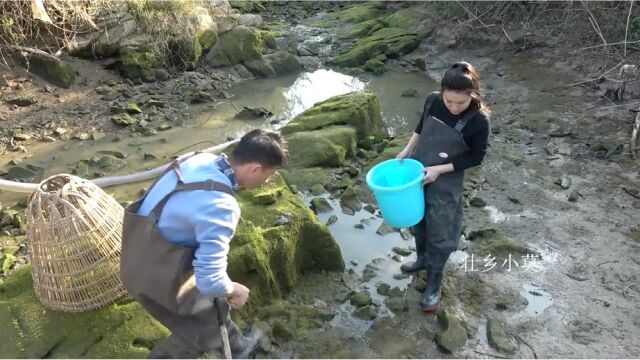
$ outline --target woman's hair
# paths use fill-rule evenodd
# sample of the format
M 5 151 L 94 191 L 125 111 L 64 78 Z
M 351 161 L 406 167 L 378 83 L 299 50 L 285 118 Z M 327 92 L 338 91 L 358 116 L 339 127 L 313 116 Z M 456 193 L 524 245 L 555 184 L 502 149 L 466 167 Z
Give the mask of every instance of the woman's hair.
M 471 106 L 489 115 L 490 114 L 490 110 L 486 104 L 482 102 L 481 95 L 481 84 L 477 70 L 468 62 L 461 61 L 453 64 L 451 68 L 446 71 L 441 81 L 441 91 L 449 90 L 468 93 L 472 97 Z

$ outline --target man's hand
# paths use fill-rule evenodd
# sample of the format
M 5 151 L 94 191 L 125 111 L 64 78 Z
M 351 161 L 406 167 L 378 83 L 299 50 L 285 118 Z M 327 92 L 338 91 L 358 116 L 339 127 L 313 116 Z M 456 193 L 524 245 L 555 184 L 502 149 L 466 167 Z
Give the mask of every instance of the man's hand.
M 231 308 L 236 310 L 242 308 L 248 299 L 250 291 L 247 287 L 239 283 L 235 282 L 233 284 L 233 289 L 231 293 L 226 296 L 226 297 Z

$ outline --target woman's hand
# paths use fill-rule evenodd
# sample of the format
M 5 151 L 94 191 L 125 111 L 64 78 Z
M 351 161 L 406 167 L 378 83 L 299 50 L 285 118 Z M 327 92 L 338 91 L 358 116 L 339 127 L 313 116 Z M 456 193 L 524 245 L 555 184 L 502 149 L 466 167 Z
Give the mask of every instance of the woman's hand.
M 448 173 L 454 171 L 454 166 L 451 163 L 447 164 L 426 167 L 421 170 L 424 174 L 425 173 L 422 184 L 424 187 L 424 185 L 432 183 L 436 181 L 440 175 Z
M 405 148 L 396 156 L 396 160 L 397 159 L 401 161 L 405 158 L 410 156 L 411 155 L 409 150 L 406 148 Z
M 431 167 L 426 167 L 421 170 L 425 174 L 423 179 L 422 186 L 435 182 L 440 175 L 441 175 L 440 168 L 441 167 L 435 166 L 429 166 Z

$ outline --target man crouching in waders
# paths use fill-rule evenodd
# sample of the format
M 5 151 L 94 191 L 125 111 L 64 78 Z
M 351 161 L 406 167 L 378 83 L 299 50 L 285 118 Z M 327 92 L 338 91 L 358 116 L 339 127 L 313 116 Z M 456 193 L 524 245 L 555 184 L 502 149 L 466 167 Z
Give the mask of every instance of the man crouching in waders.
M 171 331 L 171 335 L 157 344 L 149 353 L 148 358 L 197 358 L 208 352 L 224 351 L 223 324 L 227 329 L 230 349 L 234 358 L 247 357 L 258 341 L 259 335 L 255 333 L 245 337 L 230 318 L 229 309 L 239 309 L 246 303 L 250 290 L 243 285 L 232 281 L 227 274 L 227 257 L 231 241 L 240 217 L 240 207 L 233 194 L 239 187 L 254 188 L 266 182 L 286 160 L 286 151 L 283 139 L 277 133 L 256 129 L 243 136 L 228 158 L 223 154 L 219 156 L 205 153 L 199 153 L 175 162 L 155 182 L 141 199 L 125 210 L 120 273 L 123 283 L 129 294 L 139 301 L 148 312 Z

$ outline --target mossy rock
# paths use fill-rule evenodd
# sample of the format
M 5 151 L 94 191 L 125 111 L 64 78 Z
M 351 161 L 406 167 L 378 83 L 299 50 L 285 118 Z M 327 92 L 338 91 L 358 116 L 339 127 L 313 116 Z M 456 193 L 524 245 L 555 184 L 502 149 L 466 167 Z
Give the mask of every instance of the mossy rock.
M 364 2 L 366 3 L 357 4 L 345 9 L 338 12 L 329 14 L 330 17 L 336 18 L 342 22 L 346 22 L 357 23 L 365 21 L 374 19 L 378 17 L 382 14 L 379 3 L 369 2 Z
M 333 97 L 325 101 L 318 103 L 295 118 L 282 129 L 282 133 L 286 135 L 298 132 L 315 130 L 334 125 L 348 125 L 356 129 L 358 142 L 370 136 L 377 138 L 385 138 L 389 135 L 381 116 L 380 103 L 377 97 L 372 93 L 368 91 L 359 91 Z
M 0 272 L 6 274 L 8 273 L 11 267 L 16 259 L 16 256 L 15 256 L 19 249 L 19 246 L 5 246 L 0 249 Z
M 389 28 L 383 28 L 364 38 L 358 39 L 353 47 L 335 57 L 332 61 L 333 64 L 343 67 L 356 67 L 365 64 L 368 60 L 384 53 L 389 58 L 397 58 L 402 55 L 410 53 L 419 46 L 421 39 L 417 33 L 412 32 L 399 28 L 391 27 Z
M 508 237 L 500 232 L 496 231 L 487 231 L 481 236 L 477 236 L 473 241 L 474 253 L 482 257 L 489 256 L 495 257 L 495 259 L 498 263 L 497 268 L 501 265 L 503 261 L 507 260 L 510 254 L 512 259 L 520 263 L 521 257 L 525 257 L 528 255 L 538 256 L 538 252 L 523 245 L 518 244 Z
M 319 130 L 298 132 L 287 135 L 286 139 L 289 152 L 289 159 L 286 168 L 305 168 L 317 166 L 326 167 L 336 167 L 344 165 L 347 156 L 353 156 L 356 148 L 356 130 L 348 126 L 331 126 Z
M 133 79 L 144 78 L 150 72 L 152 72 L 154 67 L 159 64 L 159 61 L 155 55 L 148 51 L 133 51 L 120 55 L 120 63 L 119 70 L 122 76 L 126 78 Z
M 218 34 L 216 30 L 210 29 L 203 29 L 203 30 L 196 32 L 196 37 L 198 42 L 201 46 L 203 50 L 207 50 L 214 46 L 218 40 Z
M 320 184 L 325 185 L 330 184 L 333 172 L 332 168 L 311 167 L 313 168 L 306 168 L 296 169 L 292 168 L 288 169 L 281 169 L 280 173 L 283 177 L 289 186 L 294 186 L 300 190 L 309 190 L 313 185 Z
M 270 67 L 274 70 L 276 74 L 281 75 L 286 75 L 299 72 L 302 68 L 302 67 L 297 57 L 287 52 L 280 51 L 275 53 L 266 55 L 264 57 Z
M 34 292 L 29 266 L 22 266 L 8 277 L 4 283 L 0 285 L 0 328 L 0 355 L 4 358 L 145 358 L 150 348 L 157 342 L 168 335 L 168 331 L 148 314 L 137 302 L 120 302 L 101 309 L 82 313 L 65 313 L 46 309 L 39 302 Z
M 373 19 L 356 24 L 347 30 L 340 31 L 338 28 L 338 37 L 342 39 L 353 39 L 357 38 L 366 37 L 377 31 L 390 25 L 387 22 L 381 19 Z
M 284 323 L 282 321 L 276 320 L 273 325 L 272 331 L 272 335 L 276 340 L 285 342 L 290 341 L 293 337 L 294 335 L 291 329 Z
M 264 58 L 259 58 L 261 59 L 256 59 L 243 62 L 244 66 L 256 77 L 264 77 L 266 78 L 275 76 L 276 72 L 274 70 Z
M 211 49 L 207 55 L 207 61 L 212 67 L 230 66 L 238 64 L 243 62 L 262 58 L 263 48 L 263 42 L 259 30 L 244 26 L 239 26 L 220 37 L 215 46 Z
M 444 311 L 440 311 L 437 315 L 440 326 L 440 331 L 435 338 L 436 343 L 444 350 L 448 353 L 453 353 L 461 349 L 466 344 L 467 338 L 467 333 L 460 321 L 454 316 Z
M 69 88 L 75 80 L 76 75 L 72 67 L 64 61 L 37 54 L 33 54 L 18 59 L 19 63 L 25 66 L 27 66 L 30 71 L 51 83 L 62 88 Z
M 385 65 L 382 61 L 375 59 L 370 59 L 365 63 L 363 68 L 367 71 L 368 71 L 376 75 L 382 75 L 385 71 Z
M 251 312 L 266 301 L 287 293 L 296 286 L 299 275 L 306 272 L 323 271 L 342 271 L 345 267 L 339 247 L 324 224 L 320 223 L 311 210 L 295 195 L 291 193 L 280 175 L 276 174 L 268 183 L 257 189 L 237 192 L 237 198 L 241 207 L 242 217 L 231 245 L 228 269 L 231 278 L 248 286 L 252 291 L 248 305 L 243 308 L 242 313 Z M 255 199 L 265 194 L 273 194 L 281 191 L 281 195 L 277 197 L 275 202 L 268 205 L 256 203 Z M 285 215 L 290 220 L 285 224 L 279 226 L 277 219 Z
M 392 27 L 401 28 L 409 30 L 415 29 L 417 24 L 420 20 L 423 15 L 420 12 L 415 6 L 410 8 L 400 10 L 389 16 L 383 19 L 389 25 L 387 26 Z

